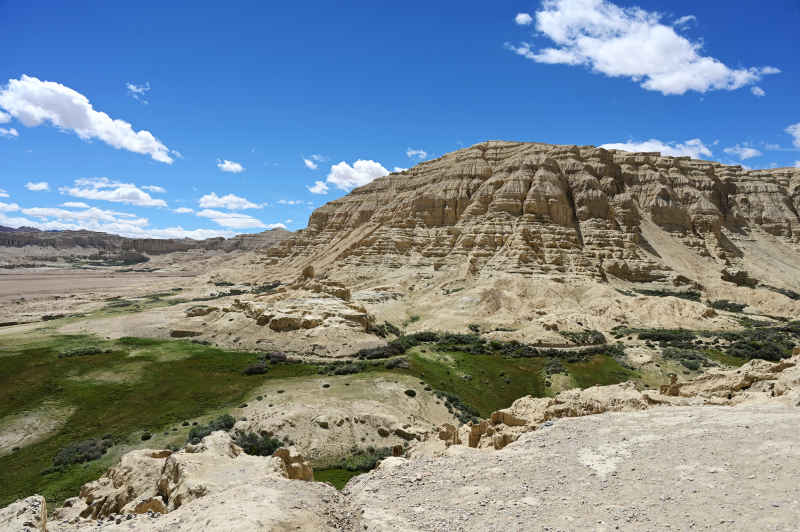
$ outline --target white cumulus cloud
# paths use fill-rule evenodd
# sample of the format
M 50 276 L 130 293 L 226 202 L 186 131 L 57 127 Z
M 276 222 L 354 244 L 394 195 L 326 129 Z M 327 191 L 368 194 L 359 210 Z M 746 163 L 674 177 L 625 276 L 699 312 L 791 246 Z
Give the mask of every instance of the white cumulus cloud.
M 694 158 L 700 158 L 700 156 L 711 157 L 713 152 L 699 139 L 691 139 L 681 143 L 670 142 L 666 143 L 656 139 L 651 139 L 643 142 L 612 143 L 600 145 L 601 148 L 608 149 L 621 150 L 631 152 L 659 152 L 663 155 L 676 157 L 687 156 Z
M 11 120 L 11 116 L 6 113 L 5 113 L 2 111 L 0 111 L 0 123 L 6 123 L 10 121 Z
M 19 205 L 15 203 L 7 204 L 9 203 L 0 202 L 0 212 L 12 212 L 19 211 L 20 209 Z
M 83 202 L 65 202 L 61 204 L 62 207 L 73 208 L 80 208 L 87 209 L 91 207 L 87 204 Z
M 117 119 L 112 119 L 108 114 L 95 110 L 89 100 L 82 94 L 60 83 L 40 80 L 23 74 L 20 79 L 11 79 L 6 86 L 0 89 L 0 107 L 27 127 L 34 127 L 48 121 L 60 129 L 74 131 L 82 140 L 98 139 L 116 148 L 148 155 L 156 161 L 172 164 L 173 160 L 166 146 L 146 130 L 135 131 L 130 123 Z
M 198 203 L 200 207 L 209 208 L 225 208 L 231 210 L 239 210 L 256 208 L 260 208 L 261 206 L 246 199 L 232 194 L 228 194 L 224 196 L 219 196 L 214 192 L 202 196 Z
M 352 166 L 343 161 L 337 164 L 332 166 L 329 174 L 326 179 L 326 182 L 333 185 L 342 190 L 350 191 L 353 188 L 365 185 L 377 178 L 382 177 L 389 174 L 389 171 L 376 161 L 368 160 L 356 160 Z
M 59 192 L 64 195 L 85 199 L 98 200 L 121 203 L 139 206 L 158 207 L 167 207 L 165 200 L 152 198 L 148 193 L 132 183 L 123 183 L 111 180 L 105 177 L 99 178 L 84 178 L 75 180 L 73 187 L 59 187 Z
M 515 17 L 515 23 L 519 25 L 526 26 L 531 24 L 533 20 L 530 14 L 526 13 L 518 13 Z
M 8 198 L 9 196 L 9 195 L 6 190 L 2 189 L 0 189 L 0 197 L 3 198 Z
M 800 148 L 800 122 L 789 126 L 785 130 L 786 133 L 790 134 L 793 138 L 793 145 Z
M 426 151 L 421 149 L 416 149 L 408 148 L 406 153 L 407 157 L 412 158 L 424 159 L 428 155 Z
M 305 187 L 312 193 L 315 194 L 327 194 L 329 189 L 326 183 L 322 181 L 318 180 L 314 184 L 314 185 Z
M 49 183 L 43 181 L 41 182 L 28 182 L 25 184 L 25 188 L 31 191 L 50 191 Z
M 730 155 L 733 155 L 737 157 L 741 160 L 745 160 L 750 158 L 757 157 L 763 155 L 762 152 L 746 144 L 742 145 L 736 144 L 735 146 L 726 148 L 722 151 Z
M 185 207 L 180 207 L 175 209 L 172 211 L 179 214 L 183 214 L 192 213 L 195 211 L 193 209 Z
M 315 170 L 318 168 L 318 164 L 313 161 L 313 160 L 306 158 L 303 159 L 303 160 L 306 167 L 311 170 Z
M 757 86 L 752 86 L 751 89 L 752 94 L 753 94 L 758 97 L 762 97 L 766 95 L 766 93 L 761 87 Z
M 676 27 L 689 21 L 686 17 L 679 19 L 674 26 L 661 23 L 661 13 L 647 11 L 637 7 L 620 7 L 606 0 L 544 0 L 541 9 L 535 13 L 537 31 L 552 41 L 556 46 L 535 50 L 530 43 L 524 42 L 518 45 L 506 43 L 507 48 L 524 57 L 539 63 L 552 64 L 581 65 L 611 77 L 627 77 L 638 83 L 645 89 L 668 95 L 696 91 L 702 93 L 712 90 L 732 90 L 753 84 L 767 74 L 780 73 L 775 67 L 730 68 L 716 58 L 702 55 L 703 41 L 694 42 L 676 32 Z
M 311 192 L 315 194 L 326 194 L 331 186 L 347 191 L 352 189 L 369 183 L 375 179 L 381 177 L 388 175 L 390 172 L 379 163 L 371 160 L 363 160 L 359 159 L 351 165 L 344 161 L 331 166 L 330 171 L 325 181 L 315 181 L 314 185 L 305 187 Z
M 222 226 L 236 229 L 259 228 L 263 229 L 267 227 L 263 222 L 251 216 L 240 213 L 224 212 L 211 209 L 205 209 L 197 212 L 197 216 L 210 219 Z
M 239 163 L 232 161 L 228 160 L 224 160 L 218 159 L 217 164 L 218 168 L 224 172 L 235 173 L 240 173 L 244 171 L 244 167 Z
M 141 188 L 150 192 L 157 193 L 166 193 L 166 189 L 160 186 L 156 185 L 145 185 L 141 187 Z
M 19 135 L 18 131 L 14 128 L 0 128 L 0 136 L 9 137 L 18 137 Z

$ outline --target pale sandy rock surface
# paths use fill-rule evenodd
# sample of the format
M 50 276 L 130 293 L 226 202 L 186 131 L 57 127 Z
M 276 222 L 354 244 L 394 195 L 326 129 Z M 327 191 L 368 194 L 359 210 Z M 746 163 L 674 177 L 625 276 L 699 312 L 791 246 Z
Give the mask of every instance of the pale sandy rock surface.
M 4 508 L 0 509 L 0 530 L 11 532 L 45 532 L 52 529 L 47 526 L 47 515 L 46 502 L 44 498 L 38 495 L 34 495 L 24 499 L 18 500 Z
M 492 413 L 489 419 L 476 424 L 469 423 L 461 427 L 455 437 L 431 438 L 411 449 L 411 455 L 427 455 L 441 453 L 443 448 L 453 443 L 474 447 L 501 449 L 526 433 L 540 428 L 543 423 L 560 418 L 585 416 L 603 413 L 644 410 L 662 405 L 682 406 L 691 405 L 732 405 L 770 402 L 800 407 L 800 353 L 796 353 L 792 358 L 774 363 L 761 360 L 753 360 L 736 369 L 713 369 L 691 380 L 662 385 L 659 390 L 639 390 L 632 382 L 563 391 L 552 397 L 520 397 L 509 407 Z
M 753 530 L 794 531 L 800 518 L 800 490 L 796 476 L 800 463 L 796 440 L 800 409 L 780 404 L 732 407 L 659 407 L 641 412 L 611 413 L 556 421 L 550 426 L 527 434 L 501 451 L 488 453 L 475 450 L 451 456 L 406 461 L 386 470 L 381 468 L 350 481 L 345 491 L 354 507 L 365 509 L 355 529 L 386 531 L 427 530 L 503 531 L 514 530 Z
M 37 408 L 22 414 L 0 418 L 0 456 L 7 454 L 17 447 L 23 447 L 36 442 L 62 427 L 66 423 L 73 412 L 74 408 L 53 404 L 45 403 Z
M 456 423 L 455 419 L 433 393 L 425 390 L 418 380 L 402 375 L 376 376 L 368 374 L 329 376 L 285 382 L 267 383 L 252 393 L 245 406 L 234 411 L 237 418 L 247 418 L 234 426 L 238 430 L 259 432 L 267 431 L 281 438 L 287 437 L 294 442 L 305 457 L 316 462 L 349 456 L 354 448 L 363 449 L 367 447 L 383 448 L 406 443 L 410 435 L 422 437 L 444 423 Z M 408 388 L 417 392 L 413 398 L 404 393 Z

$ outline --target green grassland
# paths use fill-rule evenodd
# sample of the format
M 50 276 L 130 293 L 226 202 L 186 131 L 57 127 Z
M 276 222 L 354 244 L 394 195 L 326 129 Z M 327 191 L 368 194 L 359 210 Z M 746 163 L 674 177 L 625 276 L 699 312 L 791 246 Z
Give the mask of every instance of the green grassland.
M 613 355 L 600 353 L 576 358 L 555 358 L 551 356 L 508 356 L 501 344 L 478 353 L 466 351 L 470 346 L 424 343 L 408 348 L 402 355 L 409 364 L 387 367 L 387 360 L 358 361 L 327 365 L 294 363 L 267 363 L 266 373 L 246 375 L 244 370 L 259 362 L 259 354 L 224 350 L 188 341 L 127 338 L 104 340 L 93 336 L 59 335 L 44 329 L 17 336 L 0 336 L 0 421 L 53 404 L 75 409 L 64 425 L 37 441 L 0 458 L 0 506 L 37 492 L 54 504 L 76 494 L 81 485 L 100 476 L 121 454 L 137 447 L 161 448 L 185 444 L 192 422 L 203 423 L 248 399 L 254 390 L 269 380 L 280 380 L 290 389 L 292 379 L 316 377 L 319 373 L 337 374 L 390 372 L 413 375 L 441 394 L 440 399 L 455 410 L 484 417 L 525 395 L 544 396 L 553 395 L 549 383 L 553 364 L 572 384 L 582 387 L 619 382 L 637 377 L 637 373 L 623 367 Z M 101 459 L 53 468 L 53 459 L 63 447 L 101 437 L 114 442 Z M 317 472 L 317 478 L 340 488 L 353 476 L 371 467 L 333 467 Z M 152 439 L 141 441 L 143 432 L 152 432 Z
M 75 494 L 82 483 L 96 478 L 109 464 L 114 448 L 109 453 L 109 458 L 75 465 L 44 474 L 60 449 L 71 443 L 111 435 L 117 448 L 141 443 L 140 434 L 147 430 L 159 435 L 166 431 L 175 436 L 169 440 L 185 442 L 187 429 L 181 422 L 212 414 L 238 403 L 254 388 L 268 379 L 280 379 L 315 374 L 316 366 L 297 364 L 273 365 L 265 375 L 245 376 L 243 370 L 255 362 L 256 355 L 229 351 L 183 341 L 167 341 L 123 338 L 117 341 L 105 341 L 85 336 L 54 336 L 37 338 L 34 333 L 25 337 L 0 337 L 0 418 L 35 409 L 46 401 L 72 406 L 76 410 L 62 427 L 42 440 L 0 458 L 0 507 L 20 497 L 40 492 L 50 500 L 59 501 Z M 101 352 L 89 355 L 62 356 L 66 353 L 88 347 L 97 348 Z M 131 374 L 130 379 L 104 380 L 103 374 L 122 375 Z

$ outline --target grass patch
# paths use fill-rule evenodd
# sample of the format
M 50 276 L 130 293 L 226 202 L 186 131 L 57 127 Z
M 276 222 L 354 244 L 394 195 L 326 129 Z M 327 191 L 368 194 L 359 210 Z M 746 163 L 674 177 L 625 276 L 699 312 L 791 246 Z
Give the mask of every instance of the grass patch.
M 458 397 L 462 401 L 476 410 L 483 417 L 487 417 L 494 411 L 508 406 L 516 399 L 525 395 L 545 396 L 546 392 L 542 372 L 547 360 L 540 358 L 527 358 L 511 359 L 496 355 L 475 355 L 455 351 L 440 354 L 445 356 L 424 356 L 417 348 L 410 352 L 409 360 L 410 372 L 436 389 Z
M 56 471 L 48 471 L 59 452 L 72 446 L 110 436 L 113 441 L 142 446 L 141 435 L 145 430 L 157 434 L 188 419 L 209 414 L 239 404 L 249 392 L 267 380 L 315 375 L 319 369 L 314 365 L 280 363 L 271 365 L 269 374 L 246 376 L 243 371 L 257 360 L 256 355 L 219 349 L 189 342 L 130 338 L 108 341 L 86 336 L 41 336 L 35 337 L 0 337 L 0 418 L 36 408 L 46 400 L 75 407 L 75 411 L 63 427 L 43 440 L 0 458 L 0 507 L 34 493 L 43 494 L 52 505 L 75 495 L 80 485 L 96 478 L 109 466 L 110 458 L 106 457 L 81 463 L 65 464 Z M 108 382 L 77 378 L 99 371 L 125 372 L 131 364 L 145 365 L 136 382 Z M 85 348 L 103 350 L 90 356 L 58 357 L 65 352 L 78 352 Z M 128 356 L 135 350 L 136 357 Z
M 323 469 L 314 471 L 314 481 L 325 482 L 335 487 L 336 489 L 341 490 L 351 478 L 374 469 L 382 459 L 392 455 L 391 448 L 384 448 L 376 449 L 372 447 L 342 459 L 337 463 Z
M 350 479 L 366 471 L 352 471 L 341 468 L 326 468 L 328 469 L 316 470 L 314 472 L 314 479 L 315 481 L 327 483 L 334 487 L 338 490 L 342 490 Z
M 636 372 L 624 367 L 615 358 L 605 355 L 595 355 L 588 360 L 574 363 L 566 362 L 564 364 L 569 374 L 577 386 L 581 388 L 586 388 L 597 385 L 605 385 L 616 384 L 637 378 L 639 376 Z

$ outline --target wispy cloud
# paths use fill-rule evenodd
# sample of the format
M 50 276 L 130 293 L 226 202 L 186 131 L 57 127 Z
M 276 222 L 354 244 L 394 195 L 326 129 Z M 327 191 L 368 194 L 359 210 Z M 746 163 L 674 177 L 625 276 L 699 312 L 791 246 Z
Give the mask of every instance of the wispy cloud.
M 18 131 L 14 128 L 4 128 L 0 127 L 0 136 L 12 138 L 10 137 L 18 137 L 19 135 Z
M 201 197 L 198 203 L 199 207 L 212 208 L 225 208 L 231 210 L 239 210 L 260 208 L 261 206 L 242 197 L 237 196 L 233 194 L 229 194 L 222 196 L 218 196 L 214 191 Z
M 50 191 L 49 182 L 41 181 L 43 182 L 27 182 L 24 187 L 30 191 Z
M 150 103 L 145 99 L 146 95 L 151 89 L 149 82 L 145 82 L 145 84 L 141 85 L 134 84 L 130 82 L 126 83 L 128 94 L 138 101 L 146 104 Z
M 762 152 L 746 143 L 742 145 L 738 144 L 732 147 L 724 148 L 724 152 L 730 155 L 736 156 L 741 160 L 745 160 L 750 158 L 757 157 L 763 155 Z
M 212 220 L 221 226 L 238 229 L 257 228 L 263 229 L 268 227 L 263 222 L 251 216 L 241 213 L 225 212 L 209 209 L 205 209 L 197 212 L 197 216 L 207 218 Z
M 426 151 L 422 149 L 418 149 L 408 148 L 406 152 L 407 157 L 411 158 L 424 159 L 428 155 Z
M 793 146 L 800 148 L 800 121 L 799 123 L 793 124 L 789 126 L 784 131 L 789 134 L 793 137 Z
M 110 180 L 106 177 L 98 178 L 84 178 L 75 180 L 72 187 L 59 187 L 59 192 L 64 195 L 85 199 L 98 200 L 121 203 L 139 206 L 156 207 L 167 207 L 167 202 L 161 199 L 152 198 L 148 193 L 132 183 L 124 183 Z
M 699 139 L 691 139 L 682 143 L 670 142 L 665 142 L 655 139 L 650 140 L 639 142 L 629 141 L 626 143 L 614 143 L 604 144 L 599 147 L 606 149 L 612 149 L 633 152 L 659 152 L 663 155 L 676 157 L 687 156 L 694 158 L 707 157 L 711 157 L 713 152 Z

